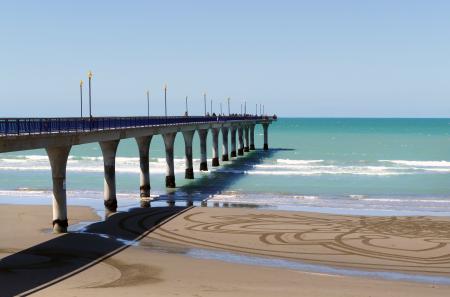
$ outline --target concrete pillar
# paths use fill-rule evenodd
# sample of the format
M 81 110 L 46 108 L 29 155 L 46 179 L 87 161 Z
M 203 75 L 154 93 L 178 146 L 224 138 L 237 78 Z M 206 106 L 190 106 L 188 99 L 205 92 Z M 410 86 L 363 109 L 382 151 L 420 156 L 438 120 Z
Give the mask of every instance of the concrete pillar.
M 249 152 L 249 128 L 248 126 L 244 126 L 244 139 L 245 141 L 244 152 Z
M 198 132 L 200 140 L 200 148 L 201 154 L 200 167 L 200 171 L 208 171 L 207 162 L 207 141 L 208 129 L 200 129 L 202 130 L 198 130 Z
M 53 207 L 53 233 L 62 233 L 67 232 L 68 223 L 67 212 L 66 180 L 66 167 L 67 161 L 71 146 L 64 146 L 62 147 L 52 147 L 46 148 L 50 163 L 52 173 L 53 191 L 53 197 L 52 201 Z
M 140 204 L 141 207 L 144 208 L 149 208 L 151 207 L 151 203 L 150 199 L 141 199 Z
M 249 128 L 250 128 L 250 145 L 249 149 L 251 150 L 255 150 L 254 137 L 255 124 L 251 124 Z
M 213 141 L 212 148 L 212 166 L 215 167 L 219 166 L 218 151 L 218 143 L 219 129 L 217 128 L 212 128 L 212 143 Z
M 140 162 L 140 198 L 150 198 L 150 191 L 151 185 L 150 187 L 149 164 L 149 152 L 150 144 L 152 139 L 152 135 L 149 136 L 137 137 L 135 139 L 137 143 L 139 152 Z
M 228 148 L 228 127 L 222 127 L 222 161 L 229 161 Z
M 262 126 L 263 126 L 264 136 L 264 145 L 263 149 L 266 150 L 268 150 L 268 128 L 269 124 L 267 123 L 263 123 Z
M 232 157 L 236 157 L 236 129 L 235 127 L 231 127 L 231 152 L 230 156 Z
M 117 211 L 116 185 L 115 174 L 115 161 L 116 153 L 119 142 L 119 140 L 115 140 L 111 141 L 105 141 L 99 143 L 102 151 L 103 156 L 104 168 L 104 204 L 106 213 L 106 217 L 107 216 Z
M 185 143 L 185 162 L 186 166 L 185 171 L 185 178 L 188 179 L 194 179 L 193 164 L 192 148 L 192 144 L 193 136 L 195 132 L 195 130 L 191 131 L 184 131 L 183 134 L 184 139 Z
M 244 150 L 243 133 L 243 129 L 244 128 L 240 127 L 238 129 L 238 143 L 239 141 L 238 154 L 239 156 L 243 156 L 244 154 Z
M 171 188 L 175 188 L 176 186 L 175 180 L 174 165 L 174 143 L 176 135 L 176 132 L 172 133 L 168 133 L 162 135 L 165 145 L 166 157 L 166 187 Z

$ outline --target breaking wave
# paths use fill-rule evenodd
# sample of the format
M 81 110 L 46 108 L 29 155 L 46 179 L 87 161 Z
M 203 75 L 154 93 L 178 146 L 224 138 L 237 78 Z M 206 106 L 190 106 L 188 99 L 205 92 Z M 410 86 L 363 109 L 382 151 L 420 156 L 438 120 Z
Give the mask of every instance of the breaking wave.
M 372 162 L 362 161 L 355 163 L 349 163 L 326 160 L 307 160 L 285 159 L 277 159 L 267 163 L 253 165 L 250 169 L 246 167 L 242 169 L 237 168 L 229 169 L 225 167 L 220 169 L 221 172 L 230 173 L 256 175 L 301 176 L 336 175 L 384 176 L 420 174 L 446 174 L 450 173 L 450 161 L 430 161 L 398 160 L 380 160 Z M 5 171 L 46 171 L 51 170 L 47 156 L 43 155 L 17 155 L 0 158 L 0 170 Z M 81 156 L 69 156 L 67 167 L 67 171 L 72 172 L 103 172 L 103 157 Z M 139 157 L 116 157 L 116 171 L 119 173 L 139 173 Z M 150 167 L 151 173 L 160 174 L 165 173 L 166 164 L 165 158 L 150 158 Z M 183 157 L 174 159 L 176 173 L 184 172 L 185 161 Z M 198 168 L 200 160 L 194 159 L 194 168 Z

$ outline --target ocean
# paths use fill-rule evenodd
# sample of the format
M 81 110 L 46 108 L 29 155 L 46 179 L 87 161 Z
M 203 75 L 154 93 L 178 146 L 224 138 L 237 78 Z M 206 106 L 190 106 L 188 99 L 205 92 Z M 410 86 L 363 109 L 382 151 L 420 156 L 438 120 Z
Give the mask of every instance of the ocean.
M 269 151 L 261 150 L 263 142 L 262 127 L 258 125 L 255 130 L 255 144 L 258 150 L 231 162 L 222 162 L 221 167 L 212 168 L 209 158 L 209 172 L 199 172 L 199 135 L 194 136 L 194 167 L 196 179 L 192 181 L 184 180 L 184 144 L 182 135 L 178 133 L 175 146 L 175 158 L 177 190 L 165 190 L 165 153 L 161 136 L 154 136 L 150 147 L 151 196 L 157 200 L 192 200 L 196 203 L 206 198 L 212 205 L 256 207 L 289 210 L 300 210 L 348 214 L 437 215 L 450 215 L 450 119 L 397 119 L 281 118 L 269 127 Z M 49 162 L 43 149 L 0 154 L 0 202 L 27 203 L 51 203 L 51 176 Z M 103 165 L 99 143 L 93 143 L 72 147 L 67 167 L 68 204 L 90 204 L 101 205 L 103 197 Z M 139 206 L 139 162 L 137 146 L 133 138 L 120 141 L 116 162 L 116 175 L 119 206 Z M 211 158 L 211 133 L 208 137 L 208 157 Z

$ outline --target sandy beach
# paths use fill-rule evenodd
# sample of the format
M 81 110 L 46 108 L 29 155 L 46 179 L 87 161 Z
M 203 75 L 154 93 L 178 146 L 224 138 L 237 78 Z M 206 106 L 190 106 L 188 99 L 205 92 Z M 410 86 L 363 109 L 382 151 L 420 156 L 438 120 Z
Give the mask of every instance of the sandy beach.
M 450 292 L 449 285 L 394 280 L 304 271 L 287 268 L 245 264 L 191 256 L 193 251 L 200 250 L 274 259 L 282 259 L 297 263 L 314 263 L 331 267 L 356 268 L 366 271 L 388 271 L 441 277 L 450 275 L 450 219 L 438 217 L 378 217 L 348 216 L 235 208 L 204 208 L 196 207 L 188 209 L 182 207 L 139 209 L 115 215 L 105 222 L 100 222 L 89 228 L 87 234 L 74 233 L 55 235 L 50 232 L 49 220 L 51 213 L 49 206 L 32 206 L 0 205 L 0 215 L 2 224 L 0 250 L 0 279 L 3 293 L 10 286 L 23 293 L 26 289 L 35 296 L 269 296 L 447 296 Z M 83 221 L 95 221 L 100 218 L 88 207 L 69 207 L 70 225 Z M 20 278 L 23 273 L 52 276 L 47 280 L 44 276 L 41 281 L 52 285 L 46 286 L 31 278 Z

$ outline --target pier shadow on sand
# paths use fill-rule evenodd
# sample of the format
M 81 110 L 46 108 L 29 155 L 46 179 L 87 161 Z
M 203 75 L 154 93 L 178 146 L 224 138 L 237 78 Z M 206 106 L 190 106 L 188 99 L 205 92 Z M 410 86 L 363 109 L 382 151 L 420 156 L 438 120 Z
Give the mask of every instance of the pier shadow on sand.
M 107 220 L 89 225 L 81 232 L 68 233 L 6 257 L 0 260 L 0 296 L 6 296 L 27 295 L 47 287 L 82 271 L 110 257 L 128 247 L 132 241 L 139 240 L 155 229 L 159 224 L 189 208 L 181 207 L 158 207 L 156 208 L 136 208 L 126 212 L 120 212 L 108 218 Z
M 148 208 L 133 208 L 126 212 L 118 212 L 104 221 L 91 224 L 81 231 L 68 233 L 0 259 L 0 296 L 25 296 L 43 289 L 83 271 L 129 247 L 133 242 L 143 238 L 164 222 L 190 208 L 171 205 L 173 206 Z M 237 158 L 230 162 L 224 162 L 223 166 L 207 175 L 203 175 L 187 185 L 176 189 L 173 193 L 159 197 L 157 200 L 178 201 L 204 201 L 213 195 L 218 194 L 229 188 L 234 182 L 245 176 L 245 172 L 252 169 L 254 165 L 261 163 L 263 159 L 268 158 L 278 151 L 287 149 L 272 149 L 268 151 L 258 150 L 247 154 L 245 158 Z

